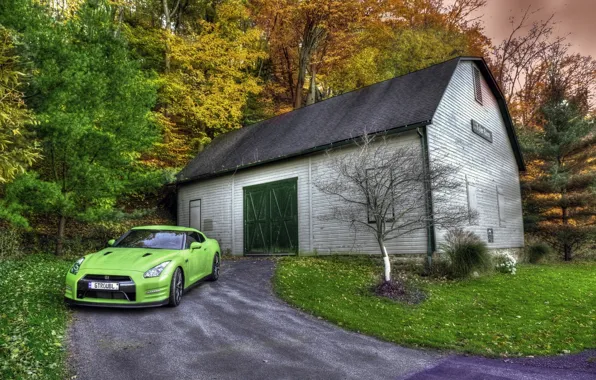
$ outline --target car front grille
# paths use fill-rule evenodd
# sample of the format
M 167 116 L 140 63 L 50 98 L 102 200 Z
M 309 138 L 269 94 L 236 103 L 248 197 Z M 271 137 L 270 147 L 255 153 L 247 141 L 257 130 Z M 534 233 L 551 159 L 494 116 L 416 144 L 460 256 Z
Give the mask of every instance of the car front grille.
M 126 281 L 132 281 L 131 277 L 127 276 L 109 275 L 104 275 L 91 274 L 83 276 L 85 277 L 83 278 L 87 280 L 100 281 L 109 281 L 113 282 Z
M 90 275 L 86 275 L 77 282 L 77 298 L 81 299 L 85 298 L 108 299 L 117 299 L 121 300 L 136 301 L 136 285 L 129 276 L 107 275 L 92 274 Z M 117 291 L 89 289 L 89 282 L 116 282 L 120 285 Z

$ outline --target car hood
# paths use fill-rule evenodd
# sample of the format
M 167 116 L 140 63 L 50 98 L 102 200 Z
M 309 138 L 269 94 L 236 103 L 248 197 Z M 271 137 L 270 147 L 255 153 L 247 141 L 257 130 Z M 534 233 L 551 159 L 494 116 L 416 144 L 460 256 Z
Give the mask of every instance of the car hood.
M 81 268 L 84 269 L 122 270 L 145 272 L 155 266 L 169 260 L 173 260 L 176 256 L 182 252 L 178 250 L 156 249 L 136 248 L 124 248 L 110 247 L 93 254 L 86 256 Z

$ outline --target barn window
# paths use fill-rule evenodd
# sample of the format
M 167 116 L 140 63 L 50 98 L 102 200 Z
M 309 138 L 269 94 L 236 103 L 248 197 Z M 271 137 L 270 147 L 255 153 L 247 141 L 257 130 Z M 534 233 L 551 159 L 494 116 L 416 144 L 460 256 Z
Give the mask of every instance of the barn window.
M 482 93 L 481 78 L 480 71 L 475 67 L 473 67 L 473 73 L 475 97 L 476 101 L 480 103 L 481 104 L 483 103 L 482 98 Z
M 506 221 L 506 215 L 505 211 L 506 207 L 506 201 L 503 190 L 501 187 L 497 186 L 497 201 L 498 209 L 499 223 L 500 227 L 505 227 Z
M 477 188 L 475 184 L 470 182 L 466 177 L 467 188 L 468 204 L 469 220 L 470 224 L 475 225 L 477 224 L 478 211 L 477 192 Z

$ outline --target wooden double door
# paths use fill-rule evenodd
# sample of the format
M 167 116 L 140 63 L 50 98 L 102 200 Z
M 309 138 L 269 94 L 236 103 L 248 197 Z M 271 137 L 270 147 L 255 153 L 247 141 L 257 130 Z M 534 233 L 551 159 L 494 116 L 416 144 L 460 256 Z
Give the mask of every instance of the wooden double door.
M 244 251 L 245 255 L 256 254 L 296 254 L 298 250 L 298 215 L 297 192 L 297 177 L 280 181 L 271 182 L 252 186 L 244 187 Z

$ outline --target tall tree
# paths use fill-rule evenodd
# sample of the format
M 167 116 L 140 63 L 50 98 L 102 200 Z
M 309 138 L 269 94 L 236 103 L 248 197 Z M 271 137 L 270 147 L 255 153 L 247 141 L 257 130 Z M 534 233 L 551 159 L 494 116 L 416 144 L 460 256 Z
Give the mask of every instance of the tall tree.
M 18 68 L 19 63 L 14 48 L 11 35 L 7 29 L 0 27 L 0 185 L 13 180 L 17 175 L 21 174 L 39 158 L 39 151 L 30 129 L 35 122 L 32 112 L 26 108 L 21 90 L 23 73 Z
M 489 40 L 483 35 L 481 24 L 470 15 L 486 4 L 484 0 L 459 0 L 447 5 L 442 1 L 430 0 L 405 1 L 401 0 L 381 0 L 367 3 L 365 14 L 358 26 L 351 34 L 343 34 L 333 42 L 342 48 L 342 54 L 326 61 L 318 70 L 319 78 L 318 89 L 321 93 L 318 99 L 344 92 L 423 68 L 460 55 L 483 55 L 489 45 Z
M 111 6 L 104 0 L 89 0 L 78 9 L 75 16 L 64 20 L 56 17 L 46 9 L 23 1 L 13 1 L 10 16 L 0 21 L 21 32 L 23 54 L 31 58 L 35 74 L 27 91 L 28 103 L 38 116 L 39 122 L 35 129 L 42 144 L 44 159 L 36 168 L 38 174 L 19 177 L 6 189 L 12 200 L 25 205 L 29 213 L 45 213 L 58 221 L 56 253 L 61 254 L 68 219 L 100 220 L 114 216 L 118 211 L 116 207 L 118 197 L 158 185 L 159 173 L 149 172 L 140 165 L 140 154 L 152 147 L 157 135 L 156 127 L 149 120 L 150 110 L 155 101 L 155 85 L 140 70 L 137 62 L 131 59 L 125 40 L 115 32 Z
M 155 70 L 159 75 L 158 100 L 155 109 L 156 120 L 161 128 L 163 138 L 154 151 L 145 157 L 146 162 L 159 167 L 181 167 L 206 144 L 219 134 L 241 127 L 251 98 L 259 94 L 261 86 L 258 76 L 258 63 L 265 58 L 260 32 L 250 21 L 247 7 L 239 0 L 211 1 L 197 0 L 175 1 L 159 0 L 158 8 L 157 3 L 137 1 L 138 5 L 123 16 L 125 33 L 130 40 L 136 55 L 143 60 L 146 69 Z
M 277 2 L 268 0 L 251 0 L 255 21 L 265 32 L 276 80 L 283 85 L 293 108 L 301 108 L 304 104 L 304 95 L 307 76 L 310 72 L 310 96 L 307 103 L 315 102 L 317 73 L 332 62 L 344 58 L 353 51 L 352 42 L 368 17 L 368 1 L 354 0 L 285 0 Z
M 586 112 L 586 96 L 578 96 L 566 78 L 561 66 L 562 62 L 553 61 L 549 64 L 544 103 L 540 110 L 541 128 L 531 133 L 525 144 L 529 170 L 523 177 L 523 186 L 527 211 L 531 215 L 526 224 L 530 232 L 538 233 L 557 247 L 565 261 L 571 260 L 575 251 L 583 245 L 588 244 L 596 238 L 596 124 L 594 118 Z

